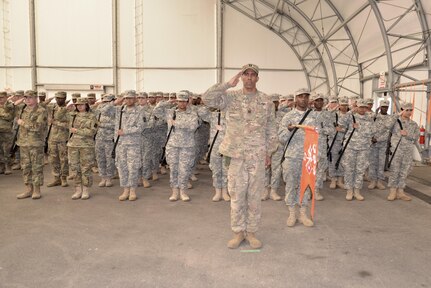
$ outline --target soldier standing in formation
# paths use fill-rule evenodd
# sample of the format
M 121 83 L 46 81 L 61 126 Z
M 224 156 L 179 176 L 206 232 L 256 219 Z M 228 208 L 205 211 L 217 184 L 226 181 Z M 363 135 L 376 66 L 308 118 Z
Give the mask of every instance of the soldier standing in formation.
M 14 118 L 14 108 L 12 103 L 8 102 L 7 97 L 7 92 L 2 91 L 0 94 L 0 174 L 8 175 L 12 173 L 11 168 L 11 163 L 10 150 L 12 145 L 14 135 L 12 131 L 13 122 Z
M 262 242 L 256 238 L 255 234 L 258 230 L 261 214 L 261 196 L 265 183 L 265 167 L 270 166 L 271 156 L 277 148 L 277 134 L 275 120 L 274 106 L 269 96 L 257 90 L 256 85 L 259 79 L 259 67 L 253 64 L 248 64 L 227 83 L 217 84 L 211 87 L 201 98 L 208 107 L 219 109 L 226 112 L 226 133 L 218 151 L 226 157 L 229 164 L 228 177 L 228 185 L 231 198 L 231 227 L 235 235 L 228 243 L 228 247 L 232 249 L 238 248 L 241 243 L 246 239 L 252 248 L 256 249 L 262 247 Z M 227 92 L 226 90 L 237 85 L 241 78 L 243 85 L 242 89 Z
M 68 187 L 67 178 L 69 174 L 68 153 L 67 143 L 69 136 L 69 113 L 66 107 L 66 102 L 67 92 L 60 91 L 55 94 L 56 104 L 49 104 L 46 106 L 48 111 L 48 123 L 50 127 L 49 129 L 48 142 L 48 160 L 51 165 L 52 173 L 54 176 L 53 182 L 47 184 L 47 187 L 59 186 Z M 49 103 L 52 98 L 48 98 L 44 103 Z
M 19 116 L 17 122 L 19 127 L 18 136 L 16 143 L 20 148 L 20 157 L 21 167 L 25 186 L 26 184 L 27 189 L 24 193 L 17 195 L 18 200 L 30 197 L 33 199 L 37 199 L 41 198 L 41 192 L 39 187 L 43 185 L 44 147 L 45 141 L 44 137 L 47 125 L 47 113 L 46 109 L 38 105 L 38 99 L 35 91 L 29 90 L 24 93 L 24 104 L 22 104 L 22 99 L 15 102 L 16 107 L 15 112 Z
M 116 148 L 116 160 L 115 162 L 119 173 L 120 181 L 120 186 L 123 187 L 123 193 L 119 196 L 119 200 L 122 201 L 128 200 L 133 201 L 137 199 L 136 193 L 136 189 L 138 185 L 138 180 L 140 175 L 141 161 L 141 137 L 144 125 L 140 107 L 136 105 L 136 92 L 133 90 L 129 90 L 125 92 L 123 99 L 126 105 L 118 107 L 117 106 L 115 122 L 115 136 L 119 137 L 118 144 Z
M 72 196 L 72 200 L 80 199 L 85 200 L 90 197 L 89 190 L 93 183 L 92 166 L 93 168 L 95 160 L 94 143 L 94 136 L 97 130 L 97 120 L 94 114 L 90 109 L 87 98 L 78 98 L 75 104 L 77 110 L 71 118 L 69 128 L 70 134 L 68 144 L 67 142 L 70 171 L 74 179 L 75 192 Z
M 148 180 L 152 177 L 152 171 L 154 170 L 159 159 L 155 162 L 154 153 L 155 148 L 154 141 L 155 136 L 154 123 L 154 117 L 153 112 L 154 106 L 147 103 L 148 97 L 145 92 L 138 100 L 140 101 L 142 117 L 143 124 L 142 141 L 142 180 L 144 188 L 148 188 L 152 186 Z M 153 100 L 151 101 L 155 101 L 155 97 L 151 97 Z M 154 95 L 151 92 L 150 95 Z
M 116 109 L 113 102 L 115 96 L 111 94 L 107 94 L 102 97 L 102 103 L 96 107 L 96 111 L 98 114 L 98 128 L 95 140 L 95 151 L 99 175 L 102 179 L 98 185 L 100 187 L 113 187 L 112 180 L 115 174 L 115 161 L 112 157 L 112 151 L 114 147 L 114 141 L 115 117 Z
M 289 215 L 287 221 L 287 226 L 292 228 L 295 224 L 297 219 L 296 212 L 296 207 L 300 205 L 300 214 L 299 221 L 305 226 L 310 227 L 314 225 L 313 221 L 307 217 L 307 210 L 309 195 L 309 190 L 307 190 L 301 204 L 299 201 L 300 189 L 300 181 L 302 169 L 302 161 L 304 152 L 303 145 L 304 147 L 305 132 L 301 129 L 295 126 L 299 124 L 310 126 L 318 127 L 318 124 L 316 112 L 308 110 L 310 93 L 307 89 L 300 89 L 295 94 L 296 107 L 285 115 L 281 122 L 278 133 L 279 139 L 283 146 L 288 145 L 284 155 L 285 159 L 282 164 L 283 170 L 283 177 L 286 184 L 286 192 L 285 201 L 289 211 Z
M 391 173 L 388 180 L 388 185 L 390 189 L 390 192 L 387 198 L 390 201 L 397 199 L 408 201 L 412 199 L 404 193 L 404 189 L 406 185 L 405 181 L 409 172 L 410 172 L 413 161 L 414 142 L 419 138 L 419 127 L 417 123 L 410 119 L 413 112 L 413 107 L 412 103 L 404 103 L 401 108 L 402 110 L 400 119 L 393 125 L 392 130 L 391 146 L 393 150 L 393 157 L 391 165 Z M 394 149 L 398 147 L 396 151 Z

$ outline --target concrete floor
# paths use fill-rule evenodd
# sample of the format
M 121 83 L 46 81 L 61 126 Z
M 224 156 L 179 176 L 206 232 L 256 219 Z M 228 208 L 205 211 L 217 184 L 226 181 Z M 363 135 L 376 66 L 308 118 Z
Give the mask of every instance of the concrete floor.
M 164 176 L 150 189 L 139 188 L 137 202 L 118 202 L 120 192 L 117 179 L 113 188 L 92 188 L 92 198 L 86 201 L 70 199 L 73 188 L 43 188 L 43 198 L 37 201 L 29 199 L 17 200 L 14 196 L 23 190 L 20 173 L 16 171 L 11 176 L 0 175 L 0 287 L 219 287 L 431 287 L 431 248 L 431 212 L 429 204 L 415 197 L 412 202 L 386 201 L 387 191 L 364 191 L 365 202 L 346 202 L 344 190 L 323 190 L 326 200 L 317 203 L 315 227 L 307 228 L 301 225 L 289 228 L 285 225 L 287 210 L 282 202 L 267 201 L 263 203 L 263 218 L 258 235 L 265 245 L 261 250 L 250 252 L 248 245 L 243 245 L 237 250 L 228 250 L 225 245 L 231 236 L 230 228 L 229 203 L 211 203 L 210 172 L 206 168 L 200 171 L 199 180 L 190 192 L 191 203 L 169 202 L 168 177 Z M 46 183 L 52 179 L 48 167 L 45 167 Z M 431 189 L 424 184 L 422 189 Z M 95 177 L 96 187 L 99 178 Z

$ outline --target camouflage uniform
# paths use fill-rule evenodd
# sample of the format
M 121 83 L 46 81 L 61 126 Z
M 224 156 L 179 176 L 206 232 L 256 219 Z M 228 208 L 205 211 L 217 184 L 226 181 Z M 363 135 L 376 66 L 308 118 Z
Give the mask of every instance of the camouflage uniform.
M 33 188 L 34 189 L 39 189 L 43 184 L 44 177 L 43 173 L 44 159 L 44 147 L 45 141 L 44 137 L 47 125 L 47 110 L 41 106 L 37 105 L 33 108 L 26 106 L 25 109 L 23 104 L 16 106 L 16 114 L 19 115 L 24 108 L 20 118 L 25 123 L 19 126 L 17 144 L 20 148 L 20 162 L 24 180 L 24 184 Z M 26 90 L 26 96 L 36 95 L 33 93 L 29 93 Z M 27 197 L 31 196 L 27 193 Z
M 344 170 L 342 164 L 336 170 L 335 166 L 341 151 L 343 148 L 343 141 L 345 137 L 345 132 L 341 131 L 338 131 L 336 138 L 331 150 L 331 158 L 328 164 L 329 168 L 329 178 L 342 177 L 344 176 Z M 346 117 L 346 114 L 343 114 L 339 111 L 332 112 L 332 119 L 334 124 L 338 125 L 339 123 L 344 121 L 343 118 Z M 328 142 L 330 146 L 336 134 L 331 134 Z
M 229 159 L 228 182 L 229 192 L 231 196 L 231 228 L 236 234 L 247 230 L 247 233 L 255 233 L 258 229 L 261 216 L 261 196 L 265 183 L 265 156 L 270 157 L 277 148 L 277 134 L 275 120 L 274 105 L 269 96 L 259 91 L 254 94 L 244 94 L 242 89 L 231 91 L 225 91 L 230 88 L 228 83 L 213 85 L 202 97 L 204 103 L 208 106 L 226 111 L 226 129 L 225 136 L 219 147 L 219 152 Z
M 195 141 L 194 134 L 199 124 L 199 117 L 196 111 L 189 106 L 184 112 L 174 108 L 172 104 L 168 102 L 159 102 L 154 111 L 155 116 L 160 119 L 166 119 L 166 121 L 173 119 L 174 112 L 176 116 L 171 134 L 166 146 L 166 160 L 170 168 L 170 187 L 182 191 L 187 188 L 188 180 L 191 174 L 191 170 L 193 166 L 195 157 Z M 169 130 L 171 129 L 171 125 L 168 126 Z
M 219 153 L 219 147 L 225 135 L 226 125 L 226 116 L 224 112 L 218 111 L 214 111 L 211 116 L 211 125 L 210 138 L 213 146 L 211 151 L 209 167 L 212 172 L 213 186 L 217 189 L 227 189 L 227 173 L 228 171 L 226 163 L 226 158 Z M 215 135 L 217 131 L 217 124 L 222 129 L 218 131 L 217 137 L 214 142 Z M 218 120 L 220 114 L 220 122 Z
M 48 140 L 48 158 L 52 168 L 52 173 L 59 186 L 62 182 L 64 187 L 66 185 L 66 179 L 69 174 L 68 153 L 67 143 L 69 136 L 69 113 L 66 106 L 60 107 L 56 104 L 47 104 L 48 116 L 51 120 L 51 128 Z M 62 97 L 66 98 L 66 93 L 57 93 L 55 97 Z
M 155 176 L 153 180 L 157 180 L 157 172 L 159 169 L 160 160 L 162 156 L 163 151 L 162 147 L 163 147 L 166 141 L 168 126 L 166 121 L 164 117 L 159 117 L 155 116 L 154 127 L 155 133 L 154 144 L 153 148 L 154 160 L 153 175 Z M 162 97 L 164 93 L 158 92 L 157 93 L 157 97 Z M 165 101 L 160 101 L 163 102 Z
M 70 174 L 74 177 L 75 187 L 91 187 L 93 183 L 92 166 L 93 168 L 95 160 L 94 143 L 94 136 L 97 130 L 97 120 L 93 112 L 77 112 L 70 120 L 70 128 L 74 128 L 78 129 L 75 133 L 71 133 L 71 136 L 67 144 L 68 150 Z M 86 98 L 79 98 L 76 103 L 81 104 L 85 103 Z
M 369 174 L 368 173 L 369 180 L 374 181 L 378 180 L 385 181 L 384 168 L 386 157 L 386 153 L 390 130 L 396 120 L 395 118 L 389 115 L 378 114 L 374 116 L 374 123 L 376 127 L 379 131 L 374 138 L 376 142 L 371 145 L 370 157 Z
M 349 191 L 345 199 L 350 200 L 353 198 L 349 196 L 354 193 L 356 199 L 363 200 L 363 198 L 360 194 L 360 190 L 363 185 L 363 178 L 365 171 L 369 164 L 369 153 L 371 140 L 375 133 L 376 132 L 374 124 L 373 117 L 368 114 L 360 115 L 356 113 L 354 115 L 356 122 L 360 126 L 355 131 L 342 157 L 341 164 L 343 165 L 344 171 L 345 188 Z M 348 112 L 346 116 L 340 124 L 346 131 L 346 142 L 352 131 L 353 118 L 351 112 Z M 358 105 L 364 105 L 363 103 Z
M 120 136 L 116 149 L 116 164 L 119 174 L 121 187 L 130 188 L 135 188 L 138 186 L 138 182 L 141 165 L 141 137 L 144 125 L 143 119 L 140 106 L 134 106 L 129 108 L 128 106 L 117 107 L 115 121 L 115 134 L 119 130 L 120 112 L 123 109 L 121 130 L 122 128 L 124 135 Z
M 155 142 L 156 135 L 154 127 L 154 118 L 153 111 L 154 107 L 150 105 L 146 105 L 141 108 L 141 111 L 143 120 L 142 145 L 142 177 L 146 180 L 151 178 L 152 172 L 155 168 L 156 169 L 160 159 L 155 159 L 154 152 L 156 148 Z
M 115 173 L 115 160 L 111 157 L 112 151 L 114 147 L 114 135 L 115 121 L 116 109 L 112 102 L 104 102 L 98 106 L 96 110 L 98 114 L 98 128 L 95 141 L 95 150 L 98 169 L 99 175 L 102 179 L 107 178 L 109 179 L 114 177 Z
M 317 117 L 319 134 L 318 143 L 318 163 L 316 175 L 316 182 L 315 187 L 319 190 L 323 188 L 323 183 L 326 172 L 328 165 L 327 151 L 328 147 L 328 139 L 329 135 L 335 135 L 335 128 L 333 124 L 332 118 L 333 114 L 328 111 L 315 111 Z
M 302 203 L 299 203 L 300 187 L 300 182 L 302 170 L 302 165 L 304 150 L 303 146 L 304 146 L 305 133 L 303 129 L 298 129 L 295 133 L 291 140 L 284 156 L 286 160 L 282 163 L 283 173 L 283 178 L 286 184 L 285 191 L 286 191 L 285 202 L 287 206 L 292 207 L 296 205 L 307 207 L 310 190 L 307 189 L 305 197 L 303 199 Z M 303 117 L 306 111 L 301 111 L 297 109 L 294 109 L 287 113 L 282 119 L 278 132 L 279 139 L 283 146 L 284 147 L 291 135 L 293 131 L 289 131 L 288 126 L 298 124 Z M 311 111 L 307 116 L 302 124 L 308 126 L 319 127 L 318 116 L 317 112 Z
M 0 106 L 0 173 L 4 173 L 6 168 L 7 174 L 10 174 L 10 161 L 11 163 L 10 155 L 10 151 L 14 135 L 12 131 L 12 127 L 14 118 L 14 107 L 12 103 L 5 101 L 4 105 Z M 7 97 L 7 92 L 0 92 L 0 97 Z

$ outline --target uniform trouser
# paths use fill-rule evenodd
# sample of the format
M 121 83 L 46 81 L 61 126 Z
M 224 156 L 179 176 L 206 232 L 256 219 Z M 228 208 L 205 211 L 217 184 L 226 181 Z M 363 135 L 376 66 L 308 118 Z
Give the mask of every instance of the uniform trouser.
M 227 175 L 228 171 L 225 158 L 218 151 L 219 145 L 214 145 L 214 146 L 211 152 L 209 167 L 212 170 L 213 187 L 217 189 L 222 189 L 227 188 Z
M 275 153 L 272 155 L 271 160 L 271 174 L 270 185 L 272 189 L 277 190 L 280 186 L 280 185 L 282 174 L 281 160 L 283 155 L 284 148 L 281 144 L 279 146 Z
M 10 151 L 12 144 L 13 139 L 13 135 L 12 132 L 0 132 L 0 165 L 9 164 L 10 164 Z
M 386 158 L 387 141 L 382 141 L 384 142 L 378 142 L 371 145 L 370 159 L 369 160 L 370 162 L 368 171 L 368 178 L 371 180 L 385 180 L 384 171 L 385 160 Z
M 170 187 L 173 188 L 186 189 L 190 175 L 192 170 L 195 153 L 195 147 L 174 147 L 170 146 L 166 148 L 166 160 L 170 168 Z
M 167 127 L 168 126 L 165 125 L 157 127 L 156 133 L 155 146 L 153 152 L 155 157 L 154 160 L 154 164 L 153 171 L 154 171 L 158 170 L 163 151 L 163 149 L 162 149 L 165 144 L 167 135 Z
M 407 177 L 411 170 L 413 161 L 413 147 L 408 147 L 411 149 L 399 149 L 402 147 L 399 147 L 395 154 L 390 168 L 391 172 L 389 176 L 388 182 L 388 186 L 392 188 L 399 188 L 404 189 L 406 185 L 405 181 Z
M 150 178 L 152 174 L 152 171 L 157 167 L 155 163 L 154 150 L 155 152 L 154 137 L 155 133 L 147 133 L 149 134 L 144 134 L 142 138 L 142 173 L 142 177 L 146 179 Z M 160 159 L 157 159 L 157 163 L 159 163 Z
M 369 150 L 359 150 L 351 149 L 347 148 L 343 156 L 342 160 L 342 164 L 344 168 L 344 177 L 345 187 L 347 190 L 354 189 L 361 189 L 363 185 L 363 178 L 365 171 L 369 164 Z
M 115 174 L 115 159 L 112 158 L 112 151 L 114 147 L 114 142 L 111 140 L 96 140 L 95 145 L 95 149 L 97 164 L 99 172 L 99 176 L 103 178 L 112 178 Z
M 44 156 L 44 146 L 25 146 L 27 147 L 20 146 L 21 153 L 20 162 L 24 183 L 25 185 L 42 186 L 44 178 L 43 176 Z
M 328 160 L 329 176 L 332 178 L 345 176 L 344 175 L 344 170 L 342 165 L 339 165 L 338 169 L 337 170 L 335 166 L 340 154 L 339 153 L 342 149 L 342 141 L 336 140 L 331 150 L 331 162 L 329 158 Z M 329 144 L 329 146 L 332 142 L 332 139 L 330 139 Z
M 52 170 L 52 174 L 56 177 L 67 177 L 69 174 L 68 155 L 68 151 L 67 142 L 66 141 L 62 142 L 48 142 L 48 159 Z
M 321 154 L 318 160 L 316 175 L 316 179 L 315 188 L 321 189 L 322 187 L 323 189 L 323 184 L 325 176 L 326 171 L 328 167 L 328 160 L 326 156 L 326 148 L 322 156 Z
M 116 165 L 119 173 L 120 183 L 120 187 L 131 187 L 136 188 L 138 185 L 138 180 L 140 176 L 141 160 L 141 145 L 127 144 L 118 144 L 116 152 Z
M 74 178 L 75 187 L 76 186 L 82 185 L 87 187 L 91 187 L 93 183 L 92 167 L 94 166 L 95 156 L 94 147 L 68 147 L 68 156 L 70 173 Z
M 283 169 L 283 178 L 286 184 L 285 191 L 286 191 L 285 200 L 286 205 L 292 207 L 296 205 L 300 205 L 300 187 L 302 172 L 302 164 L 303 158 L 285 158 L 285 159 L 282 165 Z M 310 191 L 311 190 L 307 189 L 302 200 L 302 206 L 306 207 L 308 204 L 308 200 Z
M 242 231 L 246 231 L 254 234 L 258 229 L 261 217 L 261 194 L 264 188 L 265 166 L 264 155 L 261 160 L 253 155 L 247 155 L 245 159 L 235 158 L 231 158 L 228 170 L 228 188 L 231 198 L 231 228 L 233 232 L 237 233 Z

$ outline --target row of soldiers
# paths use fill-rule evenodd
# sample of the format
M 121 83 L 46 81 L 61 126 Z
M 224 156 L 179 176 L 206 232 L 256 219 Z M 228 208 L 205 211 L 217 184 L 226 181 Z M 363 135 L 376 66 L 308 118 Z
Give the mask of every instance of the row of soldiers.
M 120 175 L 120 185 L 125 188 L 119 200 L 136 200 L 136 187 L 141 180 L 144 187 L 151 187 L 149 179 L 158 180 L 157 171 L 166 174 L 166 163 L 159 165 L 159 161 L 165 148 L 168 162 L 172 167 L 170 181 L 173 191 L 170 200 L 174 201 L 180 198 L 187 202 L 190 198 L 184 190 L 192 185 L 189 180 L 195 178 L 192 172 L 199 160 L 203 158 L 209 145 L 210 168 L 213 172 L 214 201 L 230 200 L 227 188 L 227 159 L 219 153 L 219 146 L 223 139 L 225 127 L 225 112 L 218 110 L 210 110 L 199 102 L 200 98 L 185 90 L 176 97 L 176 93 L 139 93 L 127 91 L 118 99 L 107 93 L 98 102 L 92 92 L 85 98 L 74 92 L 71 104 L 67 105 L 67 93 L 62 91 L 55 93 L 55 103 L 50 103 L 53 99 L 40 94 L 38 102 L 34 91 L 18 91 L 12 97 L 5 92 L 0 92 L 0 131 L 2 151 L 0 160 L 5 174 L 10 174 L 9 150 L 12 145 L 14 133 L 18 136 L 16 140 L 21 149 L 20 154 L 24 155 L 22 163 L 34 161 L 38 163 L 44 152 L 36 153 L 37 159 L 30 159 L 25 147 L 46 146 L 54 178 L 47 186 L 68 186 L 67 177 L 75 179 L 75 193 L 73 199 L 85 199 L 89 197 L 88 189 L 92 184 L 91 169 L 97 164 L 101 181 L 98 186 L 111 187 L 113 178 L 117 170 Z M 315 125 L 319 131 L 319 155 L 316 185 L 316 200 L 324 200 L 321 191 L 328 169 L 331 189 L 340 188 L 347 189 L 346 200 L 364 200 L 361 192 L 363 177 L 367 168 L 370 181 L 369 189 L 384 189 L 384 170 L 389 140 L 398 150 L 394 155 L 393 167 L 398 170 L 398 175 L 410 171 L 404 166 L 412 162 L 412 153 L 405 153 L 417 137 L 418 129 L 413 121 L 406 119 L 399 120 L 399 115 L 387 115 L 389 101 L 382 100 L 376 113 L 371 110 L 374 104 L 372 99 L 360 100 L 344 97 L 333 97 L 327 98 L 320 94 L 313 94 L 306 90 L 300 90 L 294 95 L 271 95 L 275 110 L 277 130 L 300 121 L 302 114 L 294 115 L 301 101 L 294 98 L 304 95 L 312 95 L 305 108 L 313 110 L 302 122 Z M 282 158 L 290 158 L 285 162 L 291 164 L 302 159 L 302 146 L 293 140 L 290 150 L 280 144 L 272 157 L 272 165 L 266 169 L 266 188 L 260 199 L 282 200 L 277 191 L 281 185 L 282 173 Z M 28 188 L 19 198 L 30 197 L 36 191 L 34 198 L 40 198 L 40 187 L 43 182 L 40 165 L 36 165 L 31 177 L 23 164 L 24 181 Z M 403 190 L 405 186 L 405 177 L 393 177 L 389 181 L 390 191 L 389 200 L 399 199 L 410 200 Z M 193 98 L 185 110 L 192 110 L 194 115 L 183 124 L 190 127 L 189 131 L 182 132 L 175 114 L 181 102 L 187 102 Z M 28 118 L 31 122 L 38 113 L 42 115 L 40 125 L 25 132 L 13 131 L 13 122 Z M 287 187 L 295 190 L 294 182 L 300 177 L 298 169 L 289 166 L 283 177 Z M 77 105 L 85 105 L 89 121 L 77 122 Z M 24 113 L 30 108 L 28 103 L 23 104 L 24 99 L 34 98 L 36 103 L 33 113 Z M 86 126 L 90 134 L 81 136 L 70 130 Z M 401 130 L 408 131 L 409 141 L 401 141 Z M 411 104 L 405 103 L 402 110 L 408 113 L 412 109 Z M 31 135 L 31 130 L 40 131 L 40 140 Z M 119 136 L 118 130 L 130 130 L 135 132 Z M 68 172 L 71 157 L 74 166 L 72 173 Z M 286 199 L 295 194 L 286 189 Z M 401 155 L 409 155 L 407 159 L 400 159 Z M 73 151 L 72 145 L 82 150 Z M 170 135 L 171 140 L 167 141 L 168 130 Z M 114 150 L 117 157 L 111 158 Z M 394 135 L 390 140 L 389 133 Z

